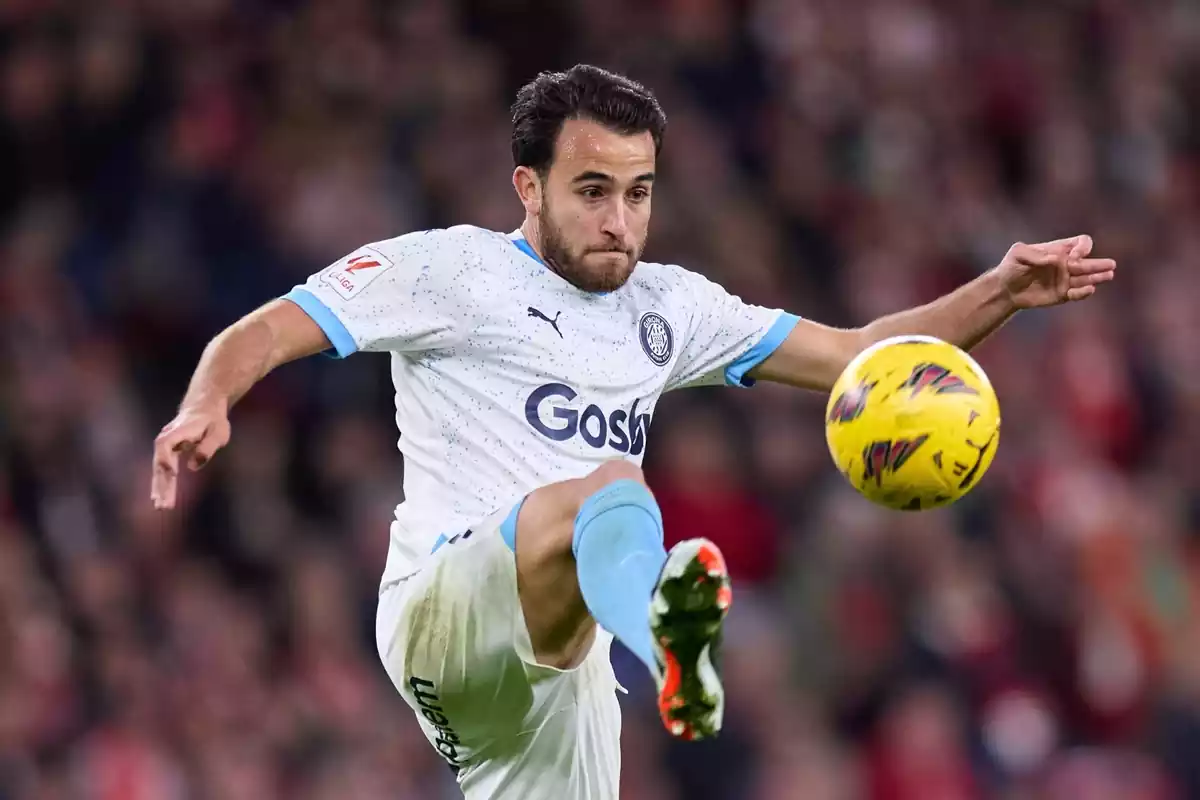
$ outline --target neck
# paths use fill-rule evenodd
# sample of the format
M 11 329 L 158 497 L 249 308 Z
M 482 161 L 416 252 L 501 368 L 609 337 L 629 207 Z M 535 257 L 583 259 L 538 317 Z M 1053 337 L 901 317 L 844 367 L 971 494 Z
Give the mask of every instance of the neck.
M 564 279 L 568 280 L 560 268 L 552 259 L 548 259 L 541 245 L 540 229 L 536 218 L 527 216 L 520 229 L 522 235 L 547 268 Z
M 529 244 L 543 261 L 545 261 L 544 255 L 541 249 L 541 245 L 537 222 L 531 217 L 527 216 L 520 227 L 520 231 L 523 237 Z

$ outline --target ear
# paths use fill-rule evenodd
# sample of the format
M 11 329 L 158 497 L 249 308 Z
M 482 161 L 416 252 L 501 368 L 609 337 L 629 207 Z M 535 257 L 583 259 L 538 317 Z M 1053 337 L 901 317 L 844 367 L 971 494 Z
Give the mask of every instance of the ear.
M 525 166 L 518 166 L 514 171 L 512 180 L 514 188 L 525 210 L 528 215 L 536 215 L 540 213 L 542 206 L 542 181 L 534 170 Z

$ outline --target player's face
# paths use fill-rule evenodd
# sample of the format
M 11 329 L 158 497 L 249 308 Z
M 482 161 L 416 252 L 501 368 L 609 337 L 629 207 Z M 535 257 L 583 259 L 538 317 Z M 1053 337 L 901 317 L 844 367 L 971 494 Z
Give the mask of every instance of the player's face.
M 649 131 L 625 136 L 590 120 L 567 120 L 556 144 L 556 156 L 542 184 L 541 208 L 537 217 L 543 257 L 560 275 L 585 291 L 610 291 L 624 285 L 641 256 L 646 240 L 651 210 L 651 192 L 654 179 L 655 147 Z

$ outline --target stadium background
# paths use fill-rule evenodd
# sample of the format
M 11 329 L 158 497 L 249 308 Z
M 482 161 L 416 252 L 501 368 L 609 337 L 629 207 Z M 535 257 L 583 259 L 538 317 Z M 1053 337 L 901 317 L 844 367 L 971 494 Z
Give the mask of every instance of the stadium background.
M 737 583 L 727 650 L 728 730 L 712 745 L 674 746 L 654 720 L 648 682 L 623 653 L 616 663 L 626 685 L 624 799 L 1200 798 L 1200 578 L 1196 539 L 1200 528 L 1200 270 L 1200 6 L 1181 0 L 460 0 L 91 0 L 6 0 L 0 10 L 0 799 L 61 800 L 434 800 L 455 795 L 448 775 L 378 666 L 372 635 L 374 597 L 401 474 L 383 357 L 284 367 L 236 409 L 233 445 L 184 492 L 186 512 L 162 517 L 147 502 L 151 437 L 171 416 L 203 344 L 223 326 L 364 241 L 462 221 L 511 231 L 520 221 L 509 183 L 507 105 L 516 87 L 540 70 L 588 61 L 627 71 L 656 90 L 671 117 L 648 256 L 697 268 L 748 299 L 845 325 L 929 299 L 995 263 L 1010 243 L 1087 232 L 1122 265 L 1119 282 L 1089 304 L 1019 317 L 980 350 L 1006 415 L 995 468 L 967 501 L 947 512 L 907 516 L 876 511 L 843 487 L 823 448 L 820 398 L 776 387 L 682 392 L 659 405 L 647 464 L 672 537 L 706 534 L 726 548 Z

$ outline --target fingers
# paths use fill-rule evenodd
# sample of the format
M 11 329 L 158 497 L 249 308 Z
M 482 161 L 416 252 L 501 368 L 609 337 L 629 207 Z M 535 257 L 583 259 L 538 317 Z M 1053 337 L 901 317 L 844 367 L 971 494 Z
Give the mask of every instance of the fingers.
M 1115 273 L 1111 270 L 1078 275 L 1072 275 L 1068 284 L 1069 289 L 1074 289 L 1088 287 L 1092 287 L 1113 280 Z
M 1111 270 L 1071 276 L 1066 295 L 1067 301 L 1077 301 L 1092 296 L 1100 284 L 1113 280 L 1115 273 Z
M 1089 235 L 1083 234 L 1076 237 L 1068 253 L 1068 262 L 1085 258 L 1091 253 L 1093 246 L 1093 240 Z
M 203 468 L 217 451 L 228 443 L 230 434 L 230 427 L 227 421 L 222 420 L 208 427 L 203 436 L 192 448 L 189 463 L 189 468 L 194 471 Z
M 151 493 L 151 499 L 156 509 L 172 509 L 176 502 L 180 455 L 191 454 L 194 463 L 197 448 L 204 445 L 211 426 L 207 422 L 196 420 L 179 424 L 173 422 L 163 429 L 155 441 Z M 225 442 L 221 442 L 205 451 L 204 462 Z M 227 422 L 224 437 L 228 440 Z
M 1087 258 L 1083 258 L 1076 261 L 1068 260 L 1068 271 L 1072 276 L 1076 276 L 1103 273 L 1112 273 L 1116 268 L 1116 264 L 1115 260 L 1107 258 L 1099 258 L 1093 259 Z
M 152 473 L 151 498 L 155 509 L 169 509 L 175 506 L 179 454 L 172 443 L 164 443 L 161 436 L 156 440 Z
M 1017 243 L 1010 250 L 1010 254 L 1020 263 L 1032 266 L 1052 266 L 1061 262 L 1063 255 L 1060 249 L 1051 248 L 1047 245 L 1032 245 Z
M 151 499 L 154 508 L 162 510 L 174 508 L 176 493 L 176 476 L 170 465 L 161 463 L 156 458 L 152 472 Z
M 1114 272 L 1117 266 L 1115 260 L 1110 258 L 1088 258 L 1094 245 L 1091 236 L 1081 235 L 1076 237 L 1031 245 L 1019 244 L 1013 246 L 1012 253 L 1021 262 L 1031 265 L 1046 266 L 1056 266 L 1065 265 L 1069 274 L 1072 276 Z
M 1090 236 L 1082 234 L 1073 237 L 1043 243 L 1029 244 L 1020 243 L 1013 245 L 1005 259 L 1010 270 L 1009 275 L 1017 276 L 1015 300 L 1024 307 L 1034 307 L 1084 299 L 1094 294 L 1098 286 L 1114 279 L 1117 265 L 1113 258 L 1090 258 L 1094 243 Z
M 1086 234 L 1082 234 L 1070 237 L 1032 245 L 1036 248 L 1043 249 L 1048 252 L 1062 253 L 1065 251 L 1069 259 L 1085 258 L 1091 253 L 1093 246 L 1093 238 Z

